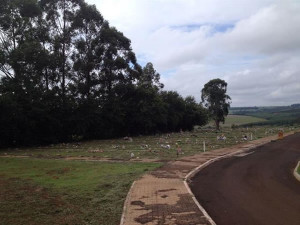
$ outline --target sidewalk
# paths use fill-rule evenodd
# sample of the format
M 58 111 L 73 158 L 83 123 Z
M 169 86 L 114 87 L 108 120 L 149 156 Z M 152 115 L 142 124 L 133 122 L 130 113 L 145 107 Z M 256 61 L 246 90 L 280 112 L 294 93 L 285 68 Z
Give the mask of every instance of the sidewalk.
M 192 195 L 185 186 L 184 181 L 189 173 L 199 166 L 212 159 L 242 150 L 246 151 L 264 144 L 277 139 L 277 136 L 273 136 L 264 138 L 230 147 L 197 154 L 197 155 L 180 158 L 179 160 L 170 162 L 165 165 L 161 168 L 157 170 L 145 175 L 134 183 L 129 192 L 125 204 L 121 224 L 122 225 L 200 225 L 209 225 L 211 224 L 195 203 Z M 284 136 L 293 134 L 294 133 L 289 133 Z

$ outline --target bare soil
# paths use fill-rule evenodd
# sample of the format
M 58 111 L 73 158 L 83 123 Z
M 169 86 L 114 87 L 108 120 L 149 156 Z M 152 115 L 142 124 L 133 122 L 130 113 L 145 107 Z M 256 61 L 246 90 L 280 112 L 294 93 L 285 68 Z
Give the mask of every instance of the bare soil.
M 194 178 L 190 186 L 197 199 L 216 223 L 220 225 L 300 225 L 300 182 L 296 180 L 293 174 L 293 170 L 300 159 L 300 134 L 298 133 L 282 140 L 270 143 L 250 151 L 246 154 L 239 155 L 213 163 L 199 172 Z

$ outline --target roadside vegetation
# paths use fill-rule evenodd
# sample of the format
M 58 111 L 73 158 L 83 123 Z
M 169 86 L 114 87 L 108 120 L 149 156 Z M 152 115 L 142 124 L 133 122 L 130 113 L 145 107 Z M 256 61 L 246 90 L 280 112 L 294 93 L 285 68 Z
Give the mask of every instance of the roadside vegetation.
M 55 160 L 27 159 L 5 158 L 0 158 L 0 224 L 12 225 L 39 224 L 67 224 L 71 225 L 76 224 L 90 224 L 115 225 L 119 224 L 121 216 L 123 204 L 132 182 L 147 171 L 153 170 L 161 165 L 160 163 L 139 163 L 85 162 L 70 162 Z

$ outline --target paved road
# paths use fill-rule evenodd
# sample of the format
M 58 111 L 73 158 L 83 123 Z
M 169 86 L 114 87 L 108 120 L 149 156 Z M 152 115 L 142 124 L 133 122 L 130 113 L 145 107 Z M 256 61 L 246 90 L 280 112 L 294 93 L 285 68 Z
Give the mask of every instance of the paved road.
M 191 189 L 200 203 L 218 225 L 300 225 L 300 182 L 295 179 L 292 172 L 297 163 L 300 159 L 300 133 L 288 137 L 283 140 L 270 143 L 249 152 L 251 154 L 231 157 L 231 158 L 218 161 L 203 169 L 195 176 L 191 185 Z

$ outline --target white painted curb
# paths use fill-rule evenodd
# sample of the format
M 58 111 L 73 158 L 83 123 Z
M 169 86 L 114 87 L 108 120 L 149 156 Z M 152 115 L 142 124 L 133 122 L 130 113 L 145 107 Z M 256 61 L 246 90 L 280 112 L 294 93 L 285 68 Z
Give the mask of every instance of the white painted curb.
M 297 171 L 300 166 L 300 160 L 294 170 L 294 175 L 297 180 L 300 181 L 300 175 Z

